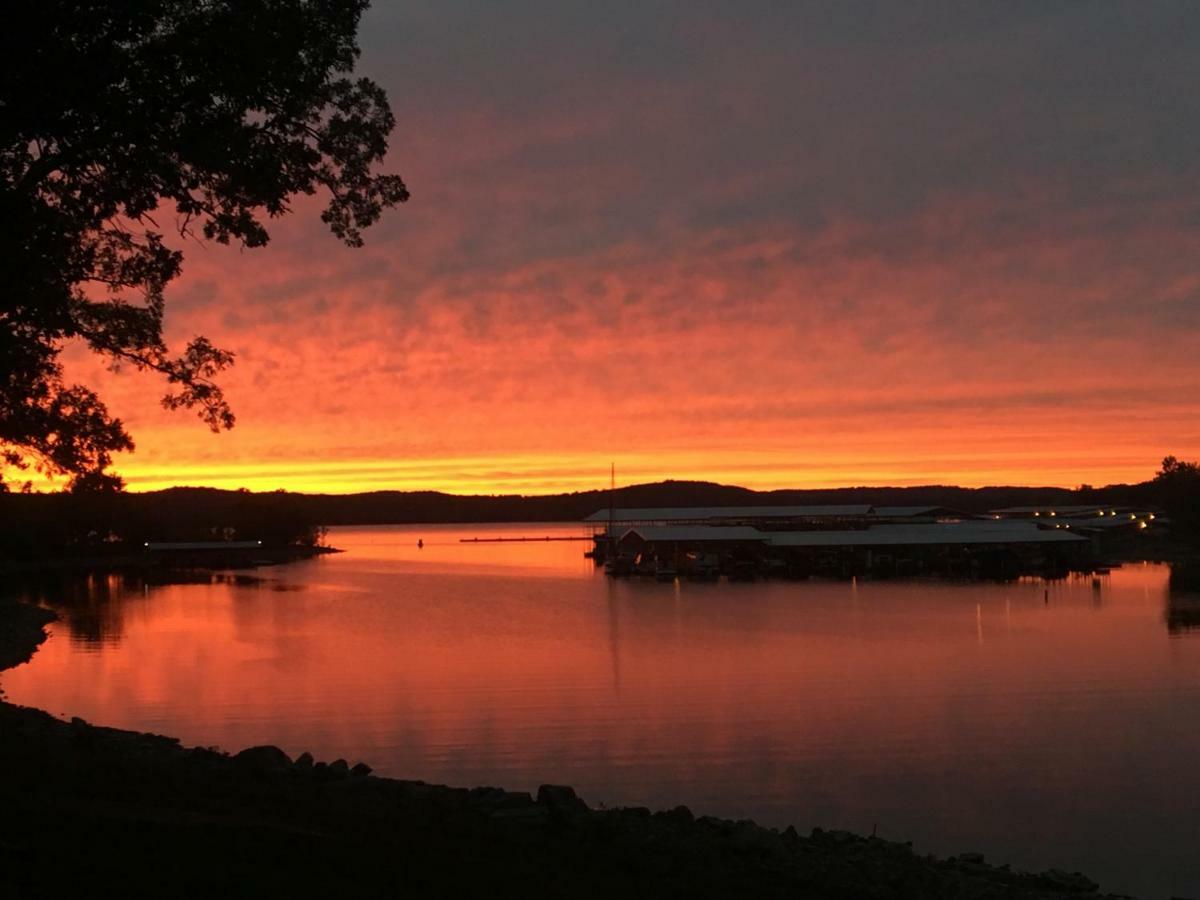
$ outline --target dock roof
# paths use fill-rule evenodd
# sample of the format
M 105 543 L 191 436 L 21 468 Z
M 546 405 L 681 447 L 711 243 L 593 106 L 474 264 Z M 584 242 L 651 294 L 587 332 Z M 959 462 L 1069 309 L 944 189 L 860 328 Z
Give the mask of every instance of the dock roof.
M 911 518 L 940 515 L 968 516 L 967 513 L 945 507 L 935 506 L 876 506 L 872 508 L 872 516 L 884 518 Z
M 879 524 L 859 529 L 785 531 L 766 531 L 747 526 L 680 525 L 658 526 L 637 526 L 624 530 L 622 537 L 634 533 L 649 543 L 709 543 L 755 542 L 777 547 L 850 547 L 932 545 L 1034 544 L 1081 542 L 1088 539 L 1066 529 L 1043 528 L 1026 521 L 987 520 L 956 523 L 923 523 Z
M 1102 511 L 1119 510 L 1126 510 L 1130 507 L 1117 505 L 1103 504 L 1069 505 L 1056 505 L 1050 504 L 1039 506 L 1016 506 L 990 510 L 990 514 L 1001 515 L 1030 515 L 1037 513 L 1075 516 L 1098 513 Z
M 692 526 L 636 526 L 623 531 L 622 538 L 634 532 L 646 541 L 655 543 L 738 542 L 754 541 L 765 542 L 771 534 L 749 526 L 724 526 L 694 525 Z
M 930 545 L 1062 543 L 1086 541 L 1087 538 L 1059 529 L 1041 529 L 1031 526 L 1020 528 L 994 527 L 996 523 L 967 522 L 950 524 L 913 524 L 875 525 L 863 530 L 777 532 L 768 534 L 770 545 L 782 547 L 824 546 L 897 546 Z

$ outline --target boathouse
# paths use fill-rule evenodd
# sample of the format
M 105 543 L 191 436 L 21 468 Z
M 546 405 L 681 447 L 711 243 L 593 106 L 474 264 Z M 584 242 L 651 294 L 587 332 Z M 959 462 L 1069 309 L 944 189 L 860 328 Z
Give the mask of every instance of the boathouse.
M 1092 552 L 1092 540 L 1065 527 L 1026 520 L 970 520 L 953 522 L 850 522 L 842 527 L 777 528 L 746 525 L 636 525 L 616 532 L 617 553 L 631 555 L 639 564 L 639 572 L 661 568 L 686 574 L 690 559 L 719 558 L 728 566 L 754 564 L 756 571 L 765 573 L 849 575 L 862 573 L 893 574 L 947 573 L 1009 576 L 1040 569 L 1060 570 L 1084 565 Z
M 615 534 L 636 526 L 735 526 L 740 525 L 781 530 L 793 528 L 861 527 L 881 523 L 928 523 L 965 521 L 976 517 L 960 511 L 936 506 L 876 506 L 865 504 L 831 504 L 824 505 L 633 508 L 601 509 L 585 518 L 583 523 L 599 528 L 607 528 L 611 522 Z

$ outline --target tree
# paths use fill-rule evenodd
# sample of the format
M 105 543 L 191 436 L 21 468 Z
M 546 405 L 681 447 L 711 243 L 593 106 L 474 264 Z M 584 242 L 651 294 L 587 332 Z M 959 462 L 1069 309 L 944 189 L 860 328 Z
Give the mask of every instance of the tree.
M 1161 467 L 1153 482 L 1158 500 L 1171 517 L 1173 531 L 1192 534 L 1200 533 L 1200 463 L 1182 461 L 1173 456 L 1168 456 L 1163 459 Z
M 233 427 L 234 416 L 215 378 L 234 361 L 232 355 L 198 336 L 176 355 L 166 346 L 162 331 L 166 287 L 181 272 L 182 254 L 167 243 L 168 226 L 178 237 L 260 248 L 270 237 L 263 221 L 286 214 L 294 196 L 325 190 L 330 198 L 321 217 L 335 236 L 350 246 L 362 245 L 362 230 L 410 195 L 399 176 L 374 173 L 396 121 L 380 86 L 351 74 L 359 53 L 355 37 L 365 0 L 41 0 L 8 15 L 0 36 L 0 477 L 31 466 L 44 473 L 70 476 L 73 489 L 120 487 L 120 479 L 106 471 L 115 452 L 133 448 L 132 438 L 92 389 L 65 383 L 59 357 L 67 341 L 80 340 L 111 363 L 160 373 L 168 384 L 164 407 L 194 409 L 213 431 Z

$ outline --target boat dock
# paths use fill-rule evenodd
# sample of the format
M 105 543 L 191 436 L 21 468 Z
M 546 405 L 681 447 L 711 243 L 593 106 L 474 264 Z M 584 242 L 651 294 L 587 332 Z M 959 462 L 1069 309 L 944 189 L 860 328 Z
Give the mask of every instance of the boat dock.
M 998 510 L 982 516 L 940 507 L 847 505 L 822 506 L 601 509 L 583 521 L 596 529 L 589 555 L 612 576 L 644 575 L 668 581 L 678 577 L 712 580 L 723 575 L 738 581 L 763 577 L 947 575 L 952 577 L 1011 578 L 1032 574 L 1057 576 L 1093 570 L 1101 550 L 1098 523 L 1143 533 L 1154 524 L 1155 515 L 1147 511 L 1104 512 L 1068 510 Z
M 592 541 L 593 537 L 589 535 L 578 535 L 576 536 L 556 536 L 530 537 L 526 536 L 481 538 L 477 537 L 459 539 L 459 543 L 495 543 L 518 542 L 540 542 L 563 541 Z

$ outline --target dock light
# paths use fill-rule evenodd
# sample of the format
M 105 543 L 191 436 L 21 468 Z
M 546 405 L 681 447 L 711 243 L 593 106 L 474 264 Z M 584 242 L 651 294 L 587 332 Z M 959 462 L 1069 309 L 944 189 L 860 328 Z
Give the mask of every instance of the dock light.
M 1147 528 L 1147 523 L 1144 521 L 1140 522 L 1139 523 L 1139 529 L 1143 529 Z
M 1054 517 L 1056 516 L 1056 511 L 1050 511 L 1048 514 L 1049 516 Z
M 1039 517 L 1040 516 L 1040 512 L 1035 511 L 1034 514 L 1035 517 Z
M 256 542 L 256 543 L 261 546 L 262 542 L 261 540 L 260 540 Z
M 1109 516 L 1115 516 L 1116 514 L 1115 510 L 1111 510 L 1109 513 Z
M 149 546 L 149 542 L 144 542 L 144 546 L 147 547 Z
M 1135 520 L 1136 518 L 1136 514 L 1130 514 L 1129 517 L 1131 520 Z
M 1147 516 L 1150 520 L 1154 520 L 1155 518 L 1155 514 L 1151 513 Z

